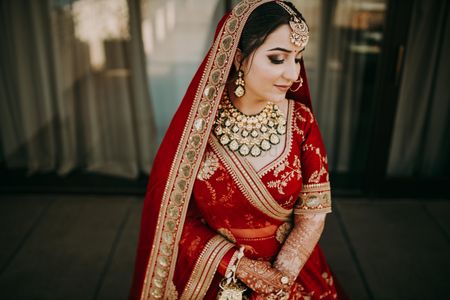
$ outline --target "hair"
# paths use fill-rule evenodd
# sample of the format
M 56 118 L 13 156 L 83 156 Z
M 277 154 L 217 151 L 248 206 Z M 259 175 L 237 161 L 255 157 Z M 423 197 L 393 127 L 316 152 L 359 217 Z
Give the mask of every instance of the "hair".
M 289 23 L 291 16 L 285 9 L 275 2 L 269 2 L 261 5 L 254 10 L 250 15 L 243 29 L 241 37 L 239 41 L 238 46 L 242 53 L 242 57 L 240 64 L 246 59 L 249 58 L 252 53 L 264 43 L 268 36 L 280 26 Z M 296 13 L 297 17 L 306 22 L 303 16 L 291 2 L 282 1 L 287 5 Z

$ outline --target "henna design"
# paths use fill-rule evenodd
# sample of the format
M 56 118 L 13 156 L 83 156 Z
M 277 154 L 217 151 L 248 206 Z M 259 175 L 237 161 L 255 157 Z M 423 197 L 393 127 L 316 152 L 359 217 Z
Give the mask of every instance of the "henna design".
M 278 270 L 272 267 L 270 263 L 266 261 L 258 261 L 243 257 L 237 267 L 236 276 L 246 285 L 257 293 L 266 295 L 271 294 L 277 294 L 280 290 L 287 292 L 292 284 L 291 279 L 285 284 L 282 283 L 282 278 L 286 276 Z
M 295 279 L 311 254 L 321 235 L 324 227 L 325 215 L 324 213 L 321 214 L 295 215 L 295 225 L 293 229 L 286 240 L 279 253 L 274 264 L 274 267 L 287 275 L 291 278 Z

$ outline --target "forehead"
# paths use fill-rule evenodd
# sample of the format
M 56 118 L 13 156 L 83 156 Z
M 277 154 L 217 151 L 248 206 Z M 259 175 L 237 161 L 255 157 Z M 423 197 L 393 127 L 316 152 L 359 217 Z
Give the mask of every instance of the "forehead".
M 290 42 L 290 38 L 291 30 L 290 26 L 286 24 L 283 24 L 276 29 L 270 34 L 267 37 L 265 41 L 261 46 L 262 50 L 266 50 L 278 47 L 286 49 L 295 52 L 293 53 L 297 53 L 302 49 Z

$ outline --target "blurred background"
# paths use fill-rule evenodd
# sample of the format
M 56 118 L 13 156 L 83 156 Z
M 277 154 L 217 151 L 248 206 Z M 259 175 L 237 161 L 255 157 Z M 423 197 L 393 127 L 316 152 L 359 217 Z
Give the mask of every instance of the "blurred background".
M 195 71 L 209 48 L 217 22 L 237 1 L 209 0 L 1 0 L 0 5 L 0 33 L 3 38 L 0 48 L 0 231 L 0 292 L 8 299 L 124 299 L 130 282 L 141 207 L 146 184 L 154 155 Z M 450 277 L 450 191 L 450 123 L 449 62 L 450 42 L 450 1 L 340 0 L 298 0 L 293 2 L 303 14 L 310 28 L 311 38 L 304 56 L 316 115 L 327 149 L 335 206 L 321 243 L 338 278 L 354 299 L 432 299 L 447 293 Z

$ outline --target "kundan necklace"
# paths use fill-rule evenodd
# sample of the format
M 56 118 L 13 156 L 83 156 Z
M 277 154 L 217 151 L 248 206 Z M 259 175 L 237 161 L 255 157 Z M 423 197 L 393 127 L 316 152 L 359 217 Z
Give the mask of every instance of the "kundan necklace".
M 286 120 L 283 114 L 277 105 L 269 102 L 260 113 L 253 115 L 247 115 L 239 111 L 231 102 L 227 92 L 225 92 L 223 100 L 219 105 L 218 115 L 217 115 L 214 126 L 214 133 L 221 144 L 228 147 L 231 151 L 236 152 L 243 156 L 251 155 L 257 157 L 271 149 L 272 145 L 280 144 L 280 137 L 286 133 Z

